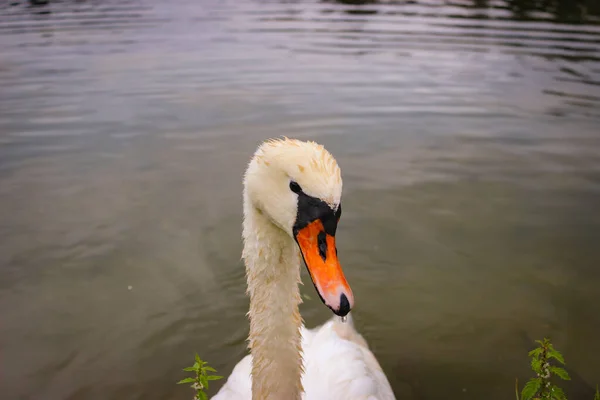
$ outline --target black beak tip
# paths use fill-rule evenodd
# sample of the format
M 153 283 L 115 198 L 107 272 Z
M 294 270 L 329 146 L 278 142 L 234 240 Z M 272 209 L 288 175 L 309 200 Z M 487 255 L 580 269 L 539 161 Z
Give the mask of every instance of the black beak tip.
M 338 311 L 334 310 L 334 313 L 339 316 L 342 317 L 346 316 L 350 311 L 350 304 L 346 295 L 342 293 L 340 297 L 340 305 Z

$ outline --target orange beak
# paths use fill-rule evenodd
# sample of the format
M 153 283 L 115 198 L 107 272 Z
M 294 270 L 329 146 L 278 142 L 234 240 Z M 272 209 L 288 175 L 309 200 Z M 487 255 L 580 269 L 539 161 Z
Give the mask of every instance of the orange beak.
M 349 313 L 354 304 L 354 300 L 352 292 L 345 278 L 337 256 L 337 251 L 335 243 L 335 237 L 326 233 L 321 219 L 316 219 L 305 226 L 296 233 L 296 240 L 300 248 L 305 263 L 311 278 L 316 289 L 324 304 L 328 306 L 334 313 L 340 316 L 344 316 Z

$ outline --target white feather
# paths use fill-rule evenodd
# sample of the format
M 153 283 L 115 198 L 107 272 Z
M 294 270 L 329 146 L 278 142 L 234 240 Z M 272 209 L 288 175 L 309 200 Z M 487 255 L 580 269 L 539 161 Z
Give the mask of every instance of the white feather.
M 334 317 L 323 325 L 312 329 L 301 328 L 303 356 L 305 365 L 305 371 L 302 380 L 305 391 L 303 395 L 303 400 L 391 400 L 395 399 L 393 392 L 385 375 L 375 357 L 369 349 L 365 339 L 355 330 L 350 313 L 346 322 L 342 323 L 339 317 Z M 251 355 L 247 355 L 238 363 L 224 386 L 212 400 L 248 400 L 252 399 L 251 388 Z

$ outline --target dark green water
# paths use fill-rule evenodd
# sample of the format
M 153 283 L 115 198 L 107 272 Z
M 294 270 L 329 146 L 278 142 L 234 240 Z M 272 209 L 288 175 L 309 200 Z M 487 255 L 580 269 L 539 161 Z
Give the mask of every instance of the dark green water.
M 0 399 L 190 399 L 192 391 L 176 385 L 195 350 L 226 375 L 245 353 L 247 302 L 241 252 L 241 178 L 248 159 L 261 139 L 282 135 L 320 141 L 338 158 L 344 177 L 344 213 L 338 233 L 340 259 L 356 297 L 356 324 L 370 343 L 400 399 L 514 399 L 514 380 L 530 377 L 527 354 L 534 339 L 549 335 L 564 353 L 574 380 L 565 386 L 571 399 L 590 399 L 600 376 L 600 5 L 595 1 L 405 1 L 362 4 L 308 1 L 58 1 L 38 6 L 20 1 L 0 3 Z M 330 316 L 307 281 L 301 291 L 311 297 L 301 308 L 308 326 L 319 324 Z

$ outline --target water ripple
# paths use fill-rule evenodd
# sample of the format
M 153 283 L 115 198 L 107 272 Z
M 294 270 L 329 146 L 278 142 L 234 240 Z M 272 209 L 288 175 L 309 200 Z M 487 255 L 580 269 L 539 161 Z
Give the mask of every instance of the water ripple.
M 469 382 L 469 398 L 501 399 L 523 361 L 489 359 L 500 346 L 515 355 L 527 351 L 514 344 L 514 331 L 547 332 L 567 344 L 575 367 L 599 376 L 598 364 L 590 354 L 599 354 L 598 279 L 600 223 L 597 210 L 600 187 L 600 6 L 585 0 L 526 1 L 522 0 L 400 0 L 394 1 L 198 0 L 16 0 L 0 2 L 0 298 L 0 338 L 7 343 L 1 393 L 7 398 L 110 398 L 176 398 L 183 363 L 196 350 L 226 375 L 245 352 L 247 328 L 244 268 L 240 259 L 241 181 L 249 156 L 264 138 L 284 135 L 322 141 L 344 167 L 345 215 L 340 230 L 340 253 L 360 302 L 356 317 L 399 395 L 407 380 L 440 382 L 435 386 L 413 385 L 421 399 L 457 397 L 465 394 L 453 384 Z M 304 303 L 302 312 L 312 326 L 330 316 L 317 300 Z M 592 398 L 584 383 L 571 383 L 570 398 Z M 477 380 L 464 364 L 477 364 Z M 409 377 L 393 375 L 398 363 Z M 314 298 L 312 284 L 301 289 Z

